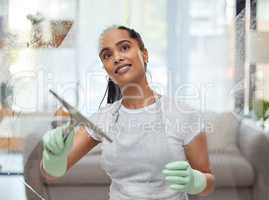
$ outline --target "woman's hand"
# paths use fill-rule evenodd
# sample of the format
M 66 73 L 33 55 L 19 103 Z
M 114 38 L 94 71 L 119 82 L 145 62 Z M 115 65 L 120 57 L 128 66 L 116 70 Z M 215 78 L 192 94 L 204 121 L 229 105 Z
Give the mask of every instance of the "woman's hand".
M 205 174 L 197 170 L 193 169 L 187 161 L 174 161 L 176 162 L 171 162 L 166 165 L 164 170 L 162 172 L 165 176 L 165 178 L 168 182 L 170 184 L 170 188 L 177 191 L 182 192 L 186 192 L 190 194 L 198 194 L 200 193 L 206 188 L 207 182 Z
M 43 151 L 42 161 L 43 167 L 47 174 L 51 176 L 58 177 L 64 175 L 67 170 L 67 160 L 68 154 L 70 151 L 72 147 L 74 138 L 74 130 L 72 129 L 71 133 L 70 133 L 67 138 L 65 142 L 64 140 L 63 131 L 70 124 L 68 124 L 49 131 L 44 135 L 42 139 L 44 148 Z

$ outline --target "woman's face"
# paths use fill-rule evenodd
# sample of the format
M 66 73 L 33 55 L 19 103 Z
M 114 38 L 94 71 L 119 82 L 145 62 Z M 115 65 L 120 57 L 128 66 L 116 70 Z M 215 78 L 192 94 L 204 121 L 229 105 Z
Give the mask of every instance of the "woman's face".
M 139 47 L 138 42 L 134 39 L 130 38 L 129 34 L 126 30 L 112 29 L 104 34 L 101 40 L 101 45 L 100 43 L 101 49 L 99 55 L 103 64 L 104 64 L 105 69 L 109 76 L 114 82 L 120 86 L 123 86 L 129 83 L 139 83 L 139 81 L 145 77 L 145 64 L 148 60 L 148 55 L 146 49 L 142 51 Z

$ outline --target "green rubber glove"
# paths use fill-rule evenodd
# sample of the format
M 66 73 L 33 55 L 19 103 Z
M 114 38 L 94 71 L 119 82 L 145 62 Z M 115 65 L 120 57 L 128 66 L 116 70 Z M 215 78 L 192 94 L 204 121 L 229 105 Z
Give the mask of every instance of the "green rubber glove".
M 46 172 L 47 174 L 51 176 L 58 177 L 62 176 L 66 173 L 67 167 L 67 160 L 68 154 L 70 151 L 72 147 L 74 138 L 74 129 L 72 129 L 72 131 L 68 136 L 65 142 L 64 143 L 63 130 L 70 124 L 67 124 L 62 126 L 55 129 L 49 131 L 44 135 L 42 139 L 43 143 L 43 151 L 42 160 L 43 168 Z
M 198 194 L 203 191 L 206 187 L 207 183 L 206 177 L 204 174 L 197 170 L 191 168 L 190 164 L 186 161 L 177 161 L 173 162 L 167 163 L 164 170 L 162 170 L 162 174 L 164 174 L 166 179 L 170 185 L 169 187 L 174 190 L 181 192 L 186 192 L 190 194 Z

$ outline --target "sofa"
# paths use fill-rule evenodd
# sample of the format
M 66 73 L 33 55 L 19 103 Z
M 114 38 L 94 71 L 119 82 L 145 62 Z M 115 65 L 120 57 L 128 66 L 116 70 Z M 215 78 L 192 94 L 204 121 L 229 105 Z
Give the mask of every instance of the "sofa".
M 216 188 L 214 192 L 206 197 L 194 196 L 190 196 L 190 199 L 212 200 L 262 200 L 269 199 L 268 171 L 269 167 L 269 140 L 266 134 L 251 123 L 251 120 L 243 119 L 229 112 L 223 113 L 208 113 L 204 114 L 204 120 L 209 126 L 207 132 L 209 155 L 212 171 L 216 177 Z M 45 200 L 57 200 L 61 199 L 68 200 L 101 200 L 108 199 L 110 180 L 100 165 L 101 144 L 99 144 L 78 162 L 65 176 L 53 181 L 46 180 L 41 174 L 39 168 L 42 152 L 42 145 L 40 142 L 31 146 L 31 150 L 25 150 L 24 170 L 25 180 L 37 193 L 31 191 L 30 189 L 26 188 L 27 200 L 36 200 L 40 199 L 37 194 L 41 195 Z M 24 141 L 28 144 L 37 134 L 37 133 L 28 134 Z M 44 132 L 47 126 L 39 129 Z M 51 121 L 47 119 L 46 123 Z M 31 120 L 38 120 L 36 118 Z

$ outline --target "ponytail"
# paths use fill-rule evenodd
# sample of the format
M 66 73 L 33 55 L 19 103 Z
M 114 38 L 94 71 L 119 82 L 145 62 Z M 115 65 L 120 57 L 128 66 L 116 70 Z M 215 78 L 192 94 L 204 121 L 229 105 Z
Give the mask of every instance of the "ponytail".
M 105 93 L 99 105 L 98 110 L 100 109 L 105 97 L 108 91 L 107 99 L 107 103 L 110 104 L 111 104 L 118 100 L 122 98 L 121 91 L 120 92 L 120 87 L 117 85 L 109 78 Z
M 120 87 L 116 84 L 109 78 L 108 83 L 108 90 L 107 103 L 110 104 L 111 104 L 116 101 L 121 99 L 122 97 Z

